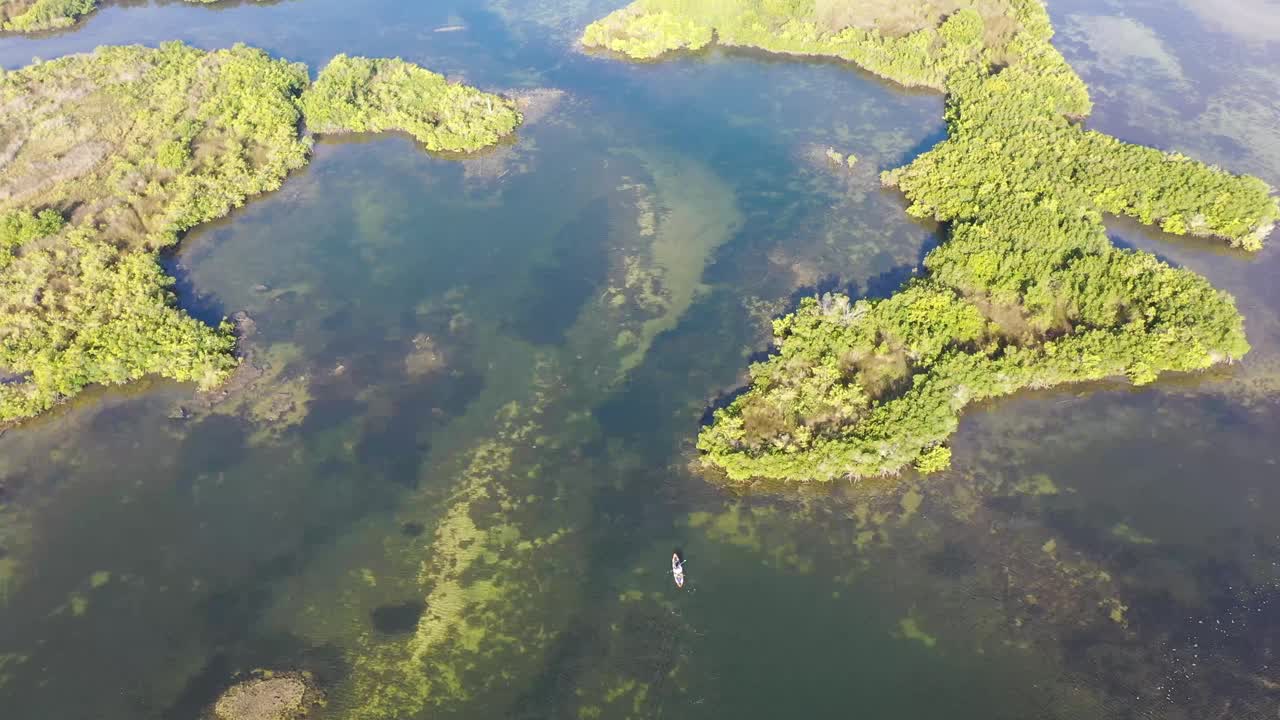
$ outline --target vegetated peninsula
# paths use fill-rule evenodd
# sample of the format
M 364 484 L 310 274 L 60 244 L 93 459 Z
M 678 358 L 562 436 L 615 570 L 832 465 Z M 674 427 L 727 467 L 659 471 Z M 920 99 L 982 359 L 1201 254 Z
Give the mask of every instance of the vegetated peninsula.
M 1234 300 L 1193 272 L 1168 266 L 1149 253 L 1115 248 L 1105 234 L 1103 212 L 1130 216 L 1171 233 L 1217 237 L 1247 251 L 1259 250 L 1280 214 L 1280 207 L 1265 182 L 1086 130 L 1078 122 L 1092 110 L 1086 87 L 1050 42 L 1053 27 L 1040 0 L 808 0 L 641 0 L 589 26 L 582 42 L 644 60 L 717 42 L 778 52 L 844 58 L 897 83 L 946 91 L 948 138 L 905 167 L 882 174 L 882 181 L 905 192 L 911 214 L 947 222 L 948 238 L 925 258 L 923 272 L 885 300 L 852 300 L 840 294 L 808 299 L 793 314 L 774 321 L 777 354 L 751 367 L 751 385 L 704 428 L 697 442 L 706 460 L 734 479 L 820 480 L 893 473 L 912 463 L 924 473 L 947 467 L 951 457 L 947 442 L 966 404 L 1018 391 L 1123 375 L 1136 384 L 1150 383 L 1160 372 L 1196 370 L 1238 358 L 1250 350 Z
M 337 55 L 326 67 L 310 90 L 302 98 L 301 105 L 309 128 L 317 133 L 403 131 L 412 135 L 430 150 L 464 152 L 493 144 L 516 129 L 520 122 L 520 116 L 509 101 L 468 86 L 449 82 L 442 76 L 399 59 L 372 59 Z
M 245 46 L 209 52 L 169 42 L 156 50 L 139 46 L 99 48 L 96 52 L 39 63 L 0 76 L 0 423 L 34 416 L 92 384 L 119 384 L 155 374 L 212 388 L 236 367 L 231 326 L 209 327 L 178 310 L 156 254 L 176 243 L 183 231 L 224 215 L 250 197 L 279 187 L 289 172 L 307 164 L 311 141 L 302 128 L 314 116 L 323 131 L 405 127 L 429 146 L 464 152 L 485 147 L 516 128 L 522 118 L 511 100 L 445 81 L 442 77 L 402 61 L 340 57 L 311 85 L 306 67 Z
M 0 29 L 11 32 L 36 32 L 69 27 L 97 8 L 97 0 L 0 0 Z M 184 0 L 184 2 L 200 4 L 212 4 L 220 0 Z

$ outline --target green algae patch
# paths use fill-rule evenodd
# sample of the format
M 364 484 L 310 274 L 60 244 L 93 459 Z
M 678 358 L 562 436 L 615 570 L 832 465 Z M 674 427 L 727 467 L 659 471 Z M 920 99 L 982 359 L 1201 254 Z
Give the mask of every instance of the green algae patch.
M 522 676 L 556 634 L 556 625 L 545 615 L 548 609 L 528 598 L 542 596 L 544 585 L 565 571 L 561 546 L 572 534 L 565 528 L 537 530 L 517 519 L 530 496 L 515 490 L 521 483 L 537 481 L 543 472 L 538 466 L 519 474 L 516 456 L 527 447 L 554 442 L 545 436 L 542 420 L 553 387 L 559 384 L 548 365 L 539 361 L 531 401 L 506 403 L 493 416 L 494 434 L 466 451 L 464 464 L 418 571 L 417 584 L 425 610 L 411 634 L 403 640 L 387 640 L 364 633 L 353 650 L 347 716 L 357 720 L 418 716 L 428 710 L 493 699 L 501 687 L 509 691 L 514 678 Z
M 375 132 L 394 130 L 407 132 L 432 151 L 470 152 L 492 145 L 515 130 L 522 119 L 514 101 L 461 84 L 450 82 L 440 75 L 399 59 L 375 59 L 337 55 L 321 72 L 314 85 L 302 96 L 301 107 L 309 128 L 316 133 Z
M 1111 528 L 1111 534 L 1115 537 L 1127 543 L 1138 545 L 1150 545 L 1157 544 L 1157 540 L 1142 533 L 1126 523 L 1121 522 Z
M 813 560 L 802 553 L 796 541 L 778 528 L 787 517 L 777 509 L 761 506 L 751 506 L 744 503 L 732 503 L 721 513 L 711 513 L 702 511 L 690 513 L 684 521 L 688 527 L 702 531 L 709 540 L 745 549 L 761 556 L 773 567 L 803 574 L 813 571 Z
M 842 169 L 852 169 L 857 165 L 858 159 L 853 153 L 849 153 L 847 156 L 832 147 L 827 147 L 823 153 L 827 161 L 829 166 Z
M 1114 623 L 1123 627 L 1128 627 L 1127 611 L 1129 607 L 1117 598 L 1108 598 L 1099 604 L 1105 612 L 1108 618 Z
M 621 177 L 597 203 L 606 203 L 615 219 L 608 228 L 607 283 L 593 300 L 586 303 L 565 335 L 574 352 L 594 374 L 597 363 L 608 385 L 618 382 L 642 363 L 656 339 L 676 326 L 707 289 L 702 276 L 716 250 L 730 240 L 743 221 L 733 188 L 702 161 L 652 148 L 615 149 L 607 159 L 609 168 L 621 168 Z M 600 381 L 593 376 L 582 379 L 593 386 Z
M 251 321 L 242 320 L 240 330 L 240 364 L 231 379 L 215 390 L 198 395 L 191 415 L 185 407 L 178 414 L 189 419 L 211 413 L 241 417 L 253 425 L 254 430 L 249 439 L 252 446 L 278 442 L 288 430 L 301 424 L 308 416 L 312 399 L 310 374 L 298 369 L 303 350 L 300 346 L 288 342 L 276 343 L 263 347 L 257 345 L 251 340 L 255 332 Z
M 308 415 L 311 396 L 308 378 L 303 377 L 295 377 L 271 387 L 269 394 L 254 399 L 246 409 L 247 417 L 262 428 L 251 437 L 251 442 L 261 442 L 277 437 L 287 429 L 299 425 Z
M 668 592 L 626 593 L 616 602 L 593 606 L 594 624 L 603 629 L 587 642 L 571 643 L 547 672 L 560 674 L 561 681 L 552 702 L 565 708 L 564 716 L 584 718 L 623 718 L 639 720 L 661 716 L 664 707 L 669 707 L 672 701 L 688 695 L 686 676 L 689 662 L 688 639 L 697 634 L 683 618 L 679 602 Z M 651 569 L 640 565 L 624 576 L 624 581 L 632 575 L 650 576 Z
M 923 501 L 923 495 L 916 488 L 912 487 L 907 489 L 902 496 L 900 503 L 902 511 L 901 522 L 906 522 L 917 513 Z
M 731 188 L 705 165 L 682 157 L 641 155 L 640 159 L 653 178 L 654 192 L 640 191 L 637 200 L 637 219 L 640 235 L 652 240 L 644 264 L 637 259 L 627 265 L 626 288 L 639 294 L 640 307 L 655 310 L 657 315 L 645 321 L 628 344 L 631 349 L 619 362 L 619 376 L 639 366 L 656 336 L 674 327 L 704 288 L 701 280 L 704 269 L 715 250 L 729 240 L 742 224 L 742 216 Z
M 88 596 L 81 592 L 73 592 L 68 597 L 67 606 L 74 617 L 81 617 L 87 613 L 89 606 L 89 600 Z
M 927 633 L 920 627 L 916 618 L 909 616 L 899 620 L 899 630 L 902 636 L 906 639 L 918 642 L 928 648 L 933 648 L 937 645 L 937 641 L 936 637 Z
M 192 227 L 222 217 L 254 196 L 279 188 L 289 173 L 307 164 L 311 138 L 303 132 L 300 105 L 307 104 L 320 121 L 335 91 L 333 78 L 311 91 L 307 68 L 244 46 L 209 52 L 174 42 L 158 47 L 107 47 L 26 67 L 0 75 L 0 136 L 6 161 L 0 169 L 0 362 L 6 381 L 0 384 L 0 424 L 32 417 L 94 385 L 120 385 L 154 374 L 212 389 L 231 378 L 236 367 L 234 326 L 225 321 L 212 328 L 177 309 L 171 280 L 158 263 L 158 254 Z M 414 120 L 409 130 L 436 133 L 428 146 L 467 150 L 491 143 L 521 120 L 508 101 L 439 78 L 405 62 L 360 61 L 376 70 L 353 101 L 356 112 Z M 288 407 L 264 407 L 259 414 L 276 424 L 289 424 L 305 413 L 305 404 L 287 400 Z
M 716 415 L 697 440 L 706 462 L 737 482 L 760 478 L 800 481 L 894 474 L 910 464 L 926 474 L 949 466 L 947 445 L 966 405 L 1028 389 L 1125 376 L 1138 386 L 1169 371 L 1195 371 L 1240 358 L 1250 350 L 1234 299 L 1193 272 L 1169 266 L 1150 253 L 1114 248 L 1105 231 L 1103 213 L 1125 215 L 1173 234 L 1220 238 L 1236 248 L 1257 251 L 1280 215 L 1271 187 L 1257 178 L 1233 175 L 1181 155 L 1125 143 L 1078 124 L 1092 110 L 1086 87 L 1050 42 L 1053 27 L 1039 0 L 952 3 L 948 12 L 930 1 L 904 4 L 919 11 L 910 22 L 885 25 L 894 14 L 865 13 L 858 3 L 838 2 L 816 6 L 745 0 L 640 0 L 588 28 L 583 43 L 596 46 L 618 37 L 618 51 L 642 58 L 683 42 L 624 44 L 651 17 L 671 13 L 715 30 L 716 42 L 776 52 L 841 58 L 903 85 L 930 87 L 947 92 L 948 139 L 904 167 L 883 174 L 881 182 L 906 194 L 910 215 L 949 223 L 947 240 L 925 257 L 924 270 L 886 300 L 854 300 L 837 294 L 805 299 L 796 312 L 774 322 L 777 354 L 751 367 L 751 387 Z
M 0 558 L 0 608 L 7 604 L 9 599 L 15 590 L 18 584 L 18 562 L 14 557 L 7 555 Z
M 1036 496 L 1045 496 L 1056 495 L 1061 492 L 1059 488 L 1049 475 L 1042 473 L 1035 473 L 1027 478 L 1013 483 L 1012 490 L 1018 494 Z
M 18 668 L 27 662 L 29 658 L 27 656 L 16 653 L 0 653 L 0 689 L 5 688 L 12 680 Z

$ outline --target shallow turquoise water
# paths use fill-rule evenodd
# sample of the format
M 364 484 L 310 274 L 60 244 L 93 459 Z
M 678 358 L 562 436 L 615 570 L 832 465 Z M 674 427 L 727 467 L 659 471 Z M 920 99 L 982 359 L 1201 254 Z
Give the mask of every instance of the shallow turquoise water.
M 740 493 L 690 472 L 691 440 L 709 403 L 738 384 L 747 356 L 765 349 L 767 320 L 817 288 L 884 294 L 909 274 L 938 231 L 907 219 L 899 196 L 879 189 L 875 172 L 904 162 L 941 137 L 941 98 L 898 90 L 847 67 L 720 52 L 637 66 L 575 52 L 573 37 L 614 3 L 464 2 L 451 5 L 299 0 L 205 8 L 176 4 L 110 4 L 74 31 L 36 39 L 0 38 L 4 67 L 111 43 L 181 39 L 209 48 L 242 41 L 317 67 L 338 52 L 401 56 L 491 89 L 560 89 L 514 144 L 466 161 L 428 156 L 402 136 L 318 141 L 313 162 L 274 194 L 190 235 L 170 261 L 188 308 L 209 320 L 244 310 L 256 325 L 250 342 L 264 374 L 245 399 L 208 410 L 184 387 L 160 383 L 101 394 L 1 437 L 0 700 L 9 718 L 194 718 L 238 674 L 258 668 L 313 671 L 331 700 L 317 717 L 370 717 L 370 687 L 430 688 L 385 717 L 963 717 L 984 718 L 1272 717 L 1275 705 L 1280 490 L 1276 489 L 1280 342 L 1275 249 L 1252 259 L 1115 223 L 1116 238 L 1193 267 L 1239 297 L 1256 350 L 1243 365 L 1135 391 L 1116 384 L 1021 396 L 969 412 L 955 441 L 956 470 L 924 480 Z M 1094 127 L 1280 181 L 1280 111 L 1273 105 L 1277 47 L 1185 6 L 1066 0 L 1050 3 L 1062 47 L 1095 92 Z M 862 158 L 854 173 L 834 173 L 814 156 L 830 145 Z M 676 592 L 663 572 L 674 547 L 690 559 L 687 591 Z

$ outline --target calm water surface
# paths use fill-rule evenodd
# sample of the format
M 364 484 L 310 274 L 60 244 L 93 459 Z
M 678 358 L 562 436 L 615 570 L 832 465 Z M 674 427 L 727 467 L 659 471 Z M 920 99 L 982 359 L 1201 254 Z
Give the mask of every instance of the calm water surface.
M 936 477 L 807 488 L 727 489 L 691 471 L 692 439 L 708 405 L 740 383 L 746 358 L 766 348 L 768 320 L 819 289 L 882 295 L 898 285 L 937 240 L 937 228 L 907 219 L 900 196 L 879 189 L 876 173 L 907 161 L 942 137 L 941 98 L 894 88 L 847 67 L 720 52 L 638 66 L 576 53 L 574 37 L 617 2 L 474 1 L 442 4 L 289 0 L 201 7 L 178 3 L 110 3 L 76 30 L 40 38 L 0 38 L 0 64 L 7 68 L 104 44 L 180 39 L 210 49 L 244 41 L 317 68 L 338 52 L 402 57 L 494 90 L 540 91 L 538 109 L 513 143 L 468 159 L 432 157 L 398 136 L 318 141 L 312 163 L 276 193 L 190 235 L 170 259 L 186 307 L 207 320 L 246 312 L 256 376 L 243 394 L 211 407 L 187 387 L 159 382 L 102 393 L 0 437 L 0 699 L 5 718 L 82 719 L 197 718 L 232 680 L 256 669 L 312 671 L 329 698 L 317 718 L 652 718 L 657 717 L 1272 718 L 1280 701 L 1280 466 L 1280 331 L 1279 250 L 1248 257 L 1115 222 L 1115 239 L 1201 271 L 1240 299 L 1255 350 L 1243 364 L 1141 390 L 1109 383 L 1008 399 L 969 412 L 955 441 L 956 469 Z M 1280 49 L 1265 26 L 1280 14 L 1265 2 L 1058 0 L 1050 3 L 1062 48 L 1095 92 L 1094 128 L 1280 181 Z M 688 556 L 689 584 L 676 592 L 665 572 L 673 548 Z M 854 172 L 834 172 L 820 155 L 828 145 L 862 158 Z

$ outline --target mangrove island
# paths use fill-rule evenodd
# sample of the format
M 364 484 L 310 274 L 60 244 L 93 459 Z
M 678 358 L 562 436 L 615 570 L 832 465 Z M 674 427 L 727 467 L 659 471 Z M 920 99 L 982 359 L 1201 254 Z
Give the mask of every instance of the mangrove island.
M 305 65 L 271 58 L 263 51 L 243 46 L 208 52 L 175 42 L 153 49 L 139 46 L 111 47 L 29 66 L 0 76 L 0 270 L 0 424 L 36 415 L 92 384 L 120 384 L 154 374 L 211 388 L 223 381 L 237 365 L 231 323 L 211 328 L 179 310 L 157 256 L 189 229 L 227 214 L 253 196 L 279 188 L 288 173 L 307 164 L 312 139 L 303 127 L 319 132 L 405 130 L 431 150 L 472 151 L 492 144 L 518 127 L 522 117 L 511 100 L 464 86 L 403 61 L 337 57 L 312 85 Z
M 696 50 L 711 44 L 847 60 L 896 83 L 946 92 L 947 139 L 906 166 L 883 173 L 883 184 L 900 189 L 911 203 L 908 213 L 945 223 L 946 237 L 924 260 L 924 269 L 889 298 L 854 300 L 838 293 L 804 300 L 795 312 L 773 322 L 778 352 L 750 368 L 751 386 L 715 415 L 697 439 L 705 460 L 734 480 L 765 478 L 805 481 L 895 473 L 908 464 L 929 473 L 950 463 L 949 439 L 966 404 L 1019 391 L 1122 375 L 1141 385 L 1168 371 L 1194 371 L 1242 357 L 1250 349 L 1234 299 L 1191 271 L 1170 266 L 1149 253 L 1112 246 L 1103 223 L 1103 213 L 1128 216 L 1173 234 L 1217 237 L 1246 252 L 1259 250 L 1280 214 L 1280 207 L 1265 182 L 1085 129 L 1081 123 L 1092 109 L 1086 86 L 1050 42 L 1054 30 L 1040 0 L 914 0 L 904 3 L 839 0 L 640 0 L 587 27 L 582 44 L 646 61 L 676 50 Z

